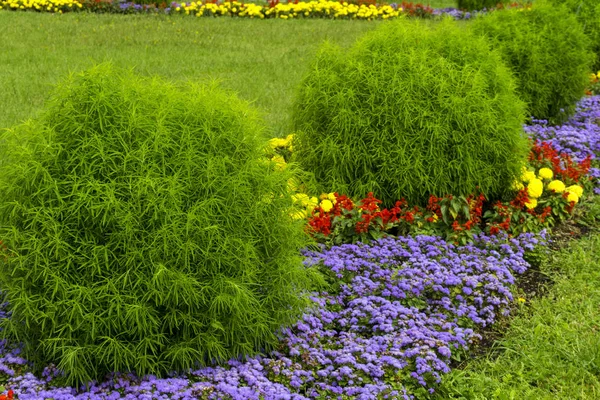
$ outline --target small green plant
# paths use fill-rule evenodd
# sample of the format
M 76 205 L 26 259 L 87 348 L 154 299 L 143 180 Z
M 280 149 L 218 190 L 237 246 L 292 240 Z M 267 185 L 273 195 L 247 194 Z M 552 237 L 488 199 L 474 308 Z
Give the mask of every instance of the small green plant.
M 294 139 L 294 159 L 315 177 L 308 184 L 312 193 L 340 192 L 354 198 L 361 198 L 370 191 L 388 207 L 404 197 L 410 204 L 425 205 L 430 194 L 464 196 L 479 190 L 492 200 L 510 191 L 510 183 L 518 177 L 527 155 L 528 145 L 523 133 L 524 106 L 515 93 L 511 74 L 497 53 L 489 48 L 486 40 L 447 20 L 433 26 L 420 21 L 403 21 L 385 24 L 359 41 L 346 53 L 334 46 L 326 45 L 320 50 L 301 86 L 296 100 L 293 118 L 297 134 Z
M 0 321 L 3 336 L 24 343 L 26 355 L 40 369 L 51 362 L 66 373 L 67 384 L 80 383 L 117 371 L 164 375 L 171 371 L 184 371 L 209 362 L 249 355 L 275 346 L 277 329 L 294 322 L 306 303 L 304 295 L 312 273 L 302 266 L 299 250 L 307 241 L 300 222 L 293 222 L 289 214 L 293 204 L 286 185 L 294 170 L 277 171 L 264 157 L 262 127 L 254 112 L 244 103 L 213 86 L 175 86 L 158 79 L 139 78 L 129 71 L 102 65 L 75 76 L 60 86 L 40 119 L 5 132 L 0 141 L 0 236 L 9 249 L 0 260 L 0 281 L 12 317 Z
M 584 94 L 589 82 L 593 54 L 590 50 L 590 42 L 576 18 L 562 5 L 553 6 L 543 2 L 536 2 L 530 7 L 499 10 L 477 18 L 472 22 L 475 31 L 488 37 L 494 47 L 501 51 L 505 60 L 511 67 L 518 81 L 518 91 L 522 99 L 527 103 L 529 115 L 539 119 L 545 119 L 555 123 L 564 122 L 575 110 L 576 104 Z

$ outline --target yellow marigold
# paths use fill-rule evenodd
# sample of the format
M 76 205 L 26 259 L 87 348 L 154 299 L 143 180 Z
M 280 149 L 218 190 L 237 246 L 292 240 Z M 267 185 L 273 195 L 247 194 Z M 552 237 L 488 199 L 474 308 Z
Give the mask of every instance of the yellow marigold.
M 574 185 L 567 187 L 566 190 L 571 193 L 575 193 L 579 198 L 583 195 L 583 187 L 582 187 L 578 185 Z
M 577 203 L 579 201 L 579 197 L 576 193 L 572 192 L 568 192 L 567 201 L 569 202 L 573 202 Z
M 538 171 L 538 175 L 540 179 L 552 179 L 553 177 L 553 172 L 551 169 L 547 168 L 542 168 Z
M 553 180 L 547 185 L 547 189 L 553 191 L 557 193 L 561 193 L 565 191 L 566 187 L 564 183 L 562 181 L 558 180 Z
M 540 179 L 535 178 L 531 180 L 530 179 L 528 186 L 527 185 L 528 194 L 530 198 L 537 198 L 541 196 L 543 192 L 543 183 Z
M 323 211 L 328 212 L 333 208 L 333 204 L 330 200 L 326 199 L 321 201 L 320 206 L 323 210 Z
M 327 195 L 327 197 L 334 205 L 337 201 L 335 194 L 335 193 L 332 192 Z
M 529 209 L 534 209 L 537 205 L 538 204 L 537 199 L 533 198 L 532 198 L 524 205 Z
M 523 182 L 529 182 L 535 179 L 537 179 L 536 174 L 532 171 L 526 171 L 522 176 L 522 178 L 521 178 Z

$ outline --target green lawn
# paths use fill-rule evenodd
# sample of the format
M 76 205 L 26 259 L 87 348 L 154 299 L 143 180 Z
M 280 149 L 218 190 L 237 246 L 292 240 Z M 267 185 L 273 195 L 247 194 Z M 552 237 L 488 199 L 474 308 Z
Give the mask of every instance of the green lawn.
M 0 128 L 6 128 L 33 115 L 48 97 L 52 85 L 72 71 L 77 71 L 108 59 L 118 66 L 134 67 L 143 74 L 156 74 L 175 80 L 187 80 L 220 79 L 224 86 L 238 93 L 240 97 L 254 102 L 264 113 L 273 135 L 289 134 L 289 111 L 294 91 L 319 45 L 326 39 L 347 47 L 363 34 L 375 28 L 380 22 L 333 20 L 257 20 L 222 18 L 204 18 L 137 15 L 68 14 L 60 15 L 0 11 L 0 36 L 3 40 L 0 55 Z
M 505 337 L 494 345 L 493 351 L 479 361 L 467 363 L 466 369 L 453 371 L 444 378 L 444 384 L 435 399 L 557 400 L 600 400 L 600 234 L 596 233 L 580 240 L 575 241 L 566 249 L 553 255 L 551 263 L 544 268 L 557 279 L 547 296 L 533 300 L 523 313 L 511 322 Z

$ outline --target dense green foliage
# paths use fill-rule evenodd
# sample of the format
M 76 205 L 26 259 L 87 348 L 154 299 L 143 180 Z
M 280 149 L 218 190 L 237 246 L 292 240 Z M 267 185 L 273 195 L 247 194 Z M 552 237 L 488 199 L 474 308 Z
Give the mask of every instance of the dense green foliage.
M 495 7 L 499 4 L 503 4 L 507 2 L 506 0 L 457 0 L 457 6 L 459 9 L 463 9 L 471 11 L 474 10 L 478 10 L 489 9 Z
M 264 141 L 261 124 L 249 106 L 212 86 L 175 86 L 160 80 L 136 77 L 132 72 L 103 65 L 73 77 L 60 87 L 39 119 L 4 133 L 0 148 L 0 235 L 8 248 L 8 256 L 0 262 L 0 282 L 13 317 L 0 320 L 4 336 L 25 342 L 26 356 L 40 368 L 52 361 L 67 373 L 68 382 L 83 382 L 115 370 L 163 375 L 172 370 L 186 370 L 200 363 L 251 354 L 276 343 L 276 329 L 295 321 L 306 302 L 302 293 L 309 281 L 309 272 L 302 266 L 299 249 L 307 243 L 302 229 L 289 216 L 292 201 L 286 189 L 291 170 L 277 171 L 263 159 Z
M 574 112 L 576 104 L 584 94 L 586 87 L 589 83 L 589 76 L 593 55 L 590 49 L 590 44 L 575 16 L 570 13 L 564 6 L 553 6 L 543 2 L 537 2 L 531 8 L 499 10 L 477 18 L 473 23 L 476 32 L 487 35 L 493 46 L 499 49 L 503 54 L 505 61 L 509 64 L 518 80 L 518 90 L 521 97 L 527 104 L 529 114 L 540 119 L 546 119 L 559 124 Z
M 596 73 L 600 68 L 600 3 L 596 0 L 551 0 L 553 4 L 558 5 L 563 4 L 567 6 L 572 12 L 576 14 L 577 18 L 583 27 L 586 34 L 588 35 L 592 42 L 592 47 L 596 55 L 596 60 L 594 70 Z
M 520 171 L 527 153 L 527 142 L 523 135 L 524 106 L 515 93 L 513 78 L 497 52 L 491 50 L 485 40 L 447 20 L 434 26 L 418 21 L 400 21 L 384 25 L 361 40 L 346 53 L 328 44 L 319 52 L 301 86 L 295 103 L 294 118 L 296 131 L 295 157 L 304 169 L 314 174 L 313 184 L 318 192 L 336 191 L 360 198 L 371 191 L 388 206 L 403 197 L 412 203 L 424 203 L 431 193 L 440 196 L 446 194 L 465 195 L 479 188 L 492 199 L 505 193 Z

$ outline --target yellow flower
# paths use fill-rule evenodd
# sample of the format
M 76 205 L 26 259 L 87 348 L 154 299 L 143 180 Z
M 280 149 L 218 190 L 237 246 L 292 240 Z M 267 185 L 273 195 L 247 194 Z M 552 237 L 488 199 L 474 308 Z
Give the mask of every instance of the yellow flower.
M 522 178 L 521 178 L 523 182 L 529 182 L 537 178 L 534 172 L 532 171 L 526 171 L 522 176 Z
M 566 188 L 564 183 L 562 181 L 558 180 L 553 180 L 547 185 L 547 189 L 553 191 L 557 193 L 561 193 L 565 191 Z
M 332 192 L 327 195 L 327 197 L 334 205 L 337 201 L 335 194 L 335 193 Z
M 553 177 L 553 172 L 551 169 L 547 168 L 541 168 L 538 172 L 539 177 L 542 179 L 552 179 Z
M 274 149 L 274 148 L 281 147 L 285 147 L 287 144 L 287 140 L 283 138 L 273 138 L 269 140 L 269 146 Z
M 578 197 L 581 197 L 583 195 L 583 191 L 584 191 L 582 187 L 578 185 L 574 185 L 567 187 L 566 190 L 571 193 L 575 193 Z
M 568 192 L 567 201 L 569 202 L 573 202 L 577 203 L 579 201 L 579 197 L 576 193 L 572 192 Z
M 537 198 L 541 196 L 543 192 L 543 183 L 540 179 L 535 178 L 531 180 L 530 179 L 528 186 L 527 185 L 528 194 L 530 198 Z
M 519 297 L 518 300 L 518 302 L 523 303 L 527 302 L 526 301 L 526 299 L 522 297 Z
M 533 198 L 526 203 L 525 202 L 525 206 L 529 209 L 534 209 L 537 205 L 538 204 L 537 199 Z
M 326 199 L 321 201 L 320 205 L 323 210 L 323 211 L 328 212 L 333 208 L 333 204 L 330 200 Z

